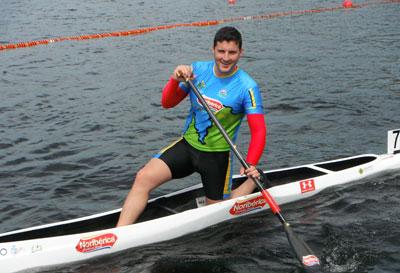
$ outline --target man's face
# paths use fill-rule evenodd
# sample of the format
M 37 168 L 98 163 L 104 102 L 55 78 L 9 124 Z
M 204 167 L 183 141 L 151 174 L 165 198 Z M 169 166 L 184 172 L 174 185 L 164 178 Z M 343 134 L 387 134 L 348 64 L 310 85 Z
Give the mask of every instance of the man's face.
M 223 41 L 221 42 L 217 42 L 216 46 L 213 49 L 214 57 L 216 66 L 215 67 L 215 72 L 217 76 L 226 76 L 230 74 L 235 70 L 237 62 L 238 62 L 242 54 L 242 49 L 239 49 L 239 44 L 234 41 Z

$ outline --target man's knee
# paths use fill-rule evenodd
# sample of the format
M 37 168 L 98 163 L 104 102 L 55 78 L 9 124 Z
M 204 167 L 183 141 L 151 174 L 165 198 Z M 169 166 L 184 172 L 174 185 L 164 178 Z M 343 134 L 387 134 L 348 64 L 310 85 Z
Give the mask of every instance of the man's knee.
M 132 188 L 141 189 L 143 190 L 144 189 L 148 187 L 149 183 L 148 184 L 150 177 L 147 171 L 144 169 L 146 168 L 143 168 L 139 170 L 136 175 L 133 183 Z
M 132 187 L 142 191 L 150 191 L 155 188 L 159 186 L 165 182 L 171 179 L 169 173 L 164 175 L 153 168 L 148 168 L 150 167 L 146 166 L 141 169 L 137 173 Z

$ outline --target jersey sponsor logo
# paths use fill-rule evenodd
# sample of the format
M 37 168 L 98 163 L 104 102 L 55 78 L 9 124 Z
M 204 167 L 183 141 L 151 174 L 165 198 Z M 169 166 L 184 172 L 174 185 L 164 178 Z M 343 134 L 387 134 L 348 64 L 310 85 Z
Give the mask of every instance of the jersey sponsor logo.
M 301 193 L 305 193 L 307 192 L 314 191 L 315 189 L 315 184 L 314 179 L 307 179 L 309 180 L 300 181 L 300 185 Z
M 199 90 L 205 88 L 206 86 L 204 80 L 203 80 L 197 84 L 197 87 Z
M 314 255 L 307 255 L 302 257 L 302 261 L 305 266 L 310 266 L 319 265 L 320 263 L 318 257 L 317 257 Z
M 245 200 L 236 201 L 229 211 L 231 215 L 238 215 L 242 214 L 247 213 L 254 210 L 263 208 L 266 204 L 267 203 L 263 196 L 259 196 L 257 197 Z
M 92 252 L 104 249 L 112 248 L 115 243 L 117 240 L 117 236 L 111 233 L 108 233 L 99 235 L 93 237 L 80 239 L 80 240 L 76 246 L 76 250 L 79 252 L 84 253 Z
M 203 96 L 204 99 L 207 103 L 210 108 L 213 112 L 216 112 L 224 108 L 223 104 L 219 101 L 212 98 L 206 97 L 208 96 Z M 201 105 L 200 101 L 197 98 L 197 102 Z
M 223 89 L 219 91 L 218 94 L 220 97 L 225 98 L 227 97 L 228 93 L 229 92 L 225 89 Z

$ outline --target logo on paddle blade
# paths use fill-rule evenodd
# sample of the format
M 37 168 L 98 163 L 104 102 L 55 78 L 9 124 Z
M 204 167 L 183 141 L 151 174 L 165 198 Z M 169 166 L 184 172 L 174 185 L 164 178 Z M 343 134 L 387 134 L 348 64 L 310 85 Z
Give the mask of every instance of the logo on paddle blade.
M 302 257 L 302 261 L 305 266 L 310 266 L 319 265 L 320 263 L 318 257 L 317 257 L 314 255 L 307 255 Z
M 315 189 L 315 184 L 314 179 L 310 179 L 308 180 L 300 181 L 301 194 L 302 193 L 304 193 L 308 192 L 316 190 Z
M 108 234 L 104 234 L 88 238 L 80 239 L 76 247 L 77 252 L 86 253 L 96 251 L 109 248 L 112 248 L 116 241 L 117 241 L 117 237 L 116 235 L 111 233 L 106 233 Z
M 250 212 L 251 211 L 256 209 L 260 209 L 265 206 L 266 202 L 266 201 L 263 196 L 259 196 L 259 197 L 238 201 L 233 205 L 229 211 L 231 215 L 238 215 Z

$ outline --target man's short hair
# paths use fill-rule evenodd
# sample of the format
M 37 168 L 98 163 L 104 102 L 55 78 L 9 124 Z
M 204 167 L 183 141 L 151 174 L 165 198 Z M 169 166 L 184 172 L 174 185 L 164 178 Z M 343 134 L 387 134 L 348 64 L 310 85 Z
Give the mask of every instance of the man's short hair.
M 228 26 L 220 29 L 219 29 L 215 35 L 214 40 L 214 48 L 218 42 L 228 41 L 227 42 L 233 41 L 237 43 L 240 50 L 242 47 L 242 38 L 241 34 L 237 29 L 233 27 Z

